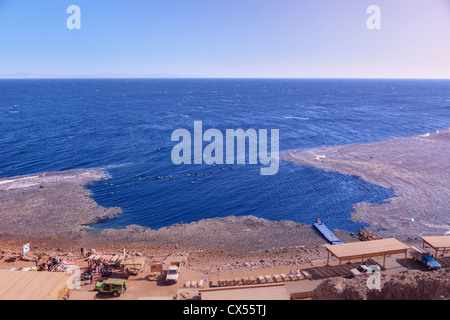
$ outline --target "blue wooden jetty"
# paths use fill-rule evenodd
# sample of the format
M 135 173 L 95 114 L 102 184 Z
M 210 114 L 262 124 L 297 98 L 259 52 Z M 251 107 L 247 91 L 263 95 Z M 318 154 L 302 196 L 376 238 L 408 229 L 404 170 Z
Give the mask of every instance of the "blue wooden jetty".
M 328 241 L 333 245 L 343 244 L 332 232 L 332 231 L 327 228 L 323 222 L 318 219 L 317 219 L 315 223 L 314 222 L 314 227 L 322 234 L 327 241 Z

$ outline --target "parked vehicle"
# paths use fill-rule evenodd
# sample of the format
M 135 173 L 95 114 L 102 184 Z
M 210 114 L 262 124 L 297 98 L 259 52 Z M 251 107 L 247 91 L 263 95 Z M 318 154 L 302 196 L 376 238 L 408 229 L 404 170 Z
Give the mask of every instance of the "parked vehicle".
M 426 266 L 428 270 L 433 270 L 440 269 L 441 265 L 433 258 L 430 252 L 430 251 L 425 248 L 416 246 L 412 246 L 414 247 L 411 247 L 410 253 L 414 260 L 417 261 L 421 262 L 424 266 Z
M 170 262 L 166 277 L 166 282 L 170 284 L 174 284 L 178 282 L 178 281 L 180 270 L 181 263 L 179 262 Z
M 350 271 L 353 277 L 357 277 L 366 274 L 366 275 L 370 275 L 376 272 L 380 272 L 381 271 L 378 265 L 370 265 L 372 266 L 361 265 L 360 267 L 352 269 Z
M 122 279 L 116 279 L 110 278 L 110 279 L 103 281 L 99 281 L 95 286 L 94 291 L 102 292 L 107 293 L 111 293 L 114 297 L 118 297 L 119 296 L 126 291 L 126 281 Z

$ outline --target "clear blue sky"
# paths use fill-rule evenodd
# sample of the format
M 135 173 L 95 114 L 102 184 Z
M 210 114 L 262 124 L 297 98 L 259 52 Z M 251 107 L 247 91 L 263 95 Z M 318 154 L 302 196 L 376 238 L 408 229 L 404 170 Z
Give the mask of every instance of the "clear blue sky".
M 208 0 L 0 0 L 0 75 L 20 74 L 32 74 L 65 76 L 123 74 L 132 76 L 151 75 L 174 75 L 201 77 L 277 77 L 300 78 L 318 77 L 411 78 L 450 78 L 450 0 Z M 381 8 L 381 30 L 370 30 L 366 27 L 367 7 L 374 4 Z M 81 9 L 81 30 L 67 30 L 67 6 L 77 4 Z

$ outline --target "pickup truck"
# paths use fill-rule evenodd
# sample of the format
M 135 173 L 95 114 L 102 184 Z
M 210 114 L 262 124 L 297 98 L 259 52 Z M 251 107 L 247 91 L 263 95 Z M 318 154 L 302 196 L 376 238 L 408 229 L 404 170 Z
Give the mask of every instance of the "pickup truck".
M 434 270 L 442 268 L 441 267 L 441 265 L 433 258 L 431 254 L 426 248 L 416 246 L 412 246 L 414 247 L 411 247 L 410 253 L 414 260 L 420 262 L 430 270 Z
M 169 284 L 174 284 L 178 282 L 178 281 L 180 270 L 181 263 L 179 262 L 170 262 L 166 277 L 166 282 Z
M 380 266 L 374 265 L 369 266 L 363 265 L 359 266 L 361 267 L 355 268 L 350 270 L 350 272 L 353 277 L 357 277 L 365 274 L 368 275 L 370 275 L 376 272 L 380 272 L 381 271 L 379 267 Z

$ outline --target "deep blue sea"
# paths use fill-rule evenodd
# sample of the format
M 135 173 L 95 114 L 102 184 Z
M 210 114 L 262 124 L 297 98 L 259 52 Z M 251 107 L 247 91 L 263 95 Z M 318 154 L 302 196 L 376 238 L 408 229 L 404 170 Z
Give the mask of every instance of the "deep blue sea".
M 450 124 L 450 80 L 374 80 L 304 79 L 300 80 L 264 79 L 57 79 L 51 80 L 0 80 L 0 177 L 83 168 L 103 167 L 113 176 L 110 180 L 97 182 L 88 187 L 99 204 L 106 207 L 117 206 L 123 209 L 122 216 L 96 224 L 94 228 L 119 228 L 134 224 L 156 228 L 208 218 L 235 215 L 252 215 L 272 220 L 290 220 L 309 224 L 319 217 L 330 227 L 354 231 L 362 226 L 349 220 L 353 204 L 363 201 L 377 204 L 394 195 L 393 191 L 370 184 L 358 178 L 282 161 L 277 175 L 260 176 L 260 165 L 173 165 L 170 152 L 177 143 L 171 141 L 172 132 L 181 127 L 193 132 L 194 121 L 202 121 L 204 130 L 215 127 L 225 133 L 225 129 L 280 129 L 280 151 L 355 143 L 366 143 L 398 137 L 405 137 L 447 128 Z

